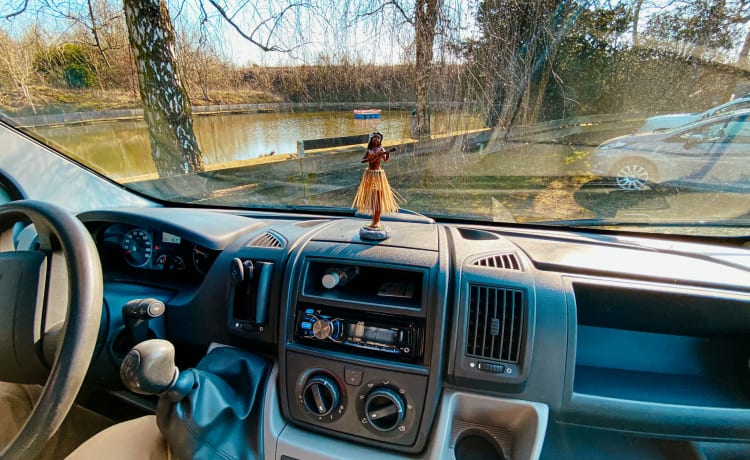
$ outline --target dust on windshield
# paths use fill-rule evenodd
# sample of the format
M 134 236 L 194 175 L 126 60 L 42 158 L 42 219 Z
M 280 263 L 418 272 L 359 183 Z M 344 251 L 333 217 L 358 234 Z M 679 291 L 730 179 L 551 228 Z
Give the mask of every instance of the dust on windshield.
M 750 104 L 750 6 L 744 2 L 708 1 L 459 1 L 258 3 L 211 0 L 72 0 L 61 3 L 38 0 L 17 0 L 0 7 L 0 114 L 8 122 L 90 168 L 140 193 L 181 203 L 262 208 L 327 208 L 354 213 L 354 198 L 366 167 L 361 161 L 374 132 L 381 133 L 383 148 L 393 152 L 382 166 L 401 208 L 436 217 L 502 222 L 567 223 L 573 225 L 637 225 L 637 230 L 699 233 L 734 227 L 745 231 L 750 213 L 750 130 L 743 129 Z

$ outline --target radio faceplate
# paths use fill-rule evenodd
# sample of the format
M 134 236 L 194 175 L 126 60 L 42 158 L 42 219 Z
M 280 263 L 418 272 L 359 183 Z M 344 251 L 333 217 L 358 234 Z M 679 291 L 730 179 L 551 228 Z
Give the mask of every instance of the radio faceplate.
M 360 311 L 340 309 L 300 304 L 297 310 L 294 338 L 297 343 L 322 347 L 345 352 L 353 352 L 388 359 L 402 359 L 413 361 L 422 359 L 424 346 L 424 326 L 416 319 L 412 318 L 384 316 Z

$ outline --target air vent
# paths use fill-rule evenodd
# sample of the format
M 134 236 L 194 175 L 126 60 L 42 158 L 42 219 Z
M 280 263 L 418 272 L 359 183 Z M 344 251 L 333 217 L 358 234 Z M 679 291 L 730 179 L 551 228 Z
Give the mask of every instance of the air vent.
M 487 287 L 470 285 L 470 294 L 467 330 L 466 353 L 469 356 L 500 361 L 508 363 L 518 363 L 522 345 L 525 309 L 523 292 L 519 290 Z
M 515 253 L 505 253 L 481 258 L 474 261 L 471 265 L 510 270 L 521 270 L 520 263 Z
M 280 239 L 276 236 L 268 232 L 255 238 L 248 246 L 258 247 L 277 248 L 282 248 L 282 243 Z

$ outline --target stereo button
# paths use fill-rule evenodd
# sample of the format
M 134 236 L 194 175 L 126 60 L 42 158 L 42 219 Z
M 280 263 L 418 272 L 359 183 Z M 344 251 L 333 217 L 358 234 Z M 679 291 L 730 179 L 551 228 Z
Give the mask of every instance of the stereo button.
M 357 386 L 361 385 L 363 378 L 363 370 L 355 368 L 345 367 L 345 377 L 346 383 L 350 385 Z

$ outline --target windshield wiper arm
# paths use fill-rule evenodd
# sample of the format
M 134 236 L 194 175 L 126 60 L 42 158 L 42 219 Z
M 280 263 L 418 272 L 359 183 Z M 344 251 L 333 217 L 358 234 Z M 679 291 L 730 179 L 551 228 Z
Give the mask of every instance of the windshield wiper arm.
M 562 226 L 601 227 L 613 226 L 618 227 L 712 227 L 746 227 L 750 226 L 750 219 L 729 219 L 689 220 L 669 219 L 671 220 L 652 220 L 648 219 L 640 220 L 621 220 L 609 218 L 587 218 L 583 219 L 574 219 L 562 220 L 542 221 L 532 222 L 541 225 Z

